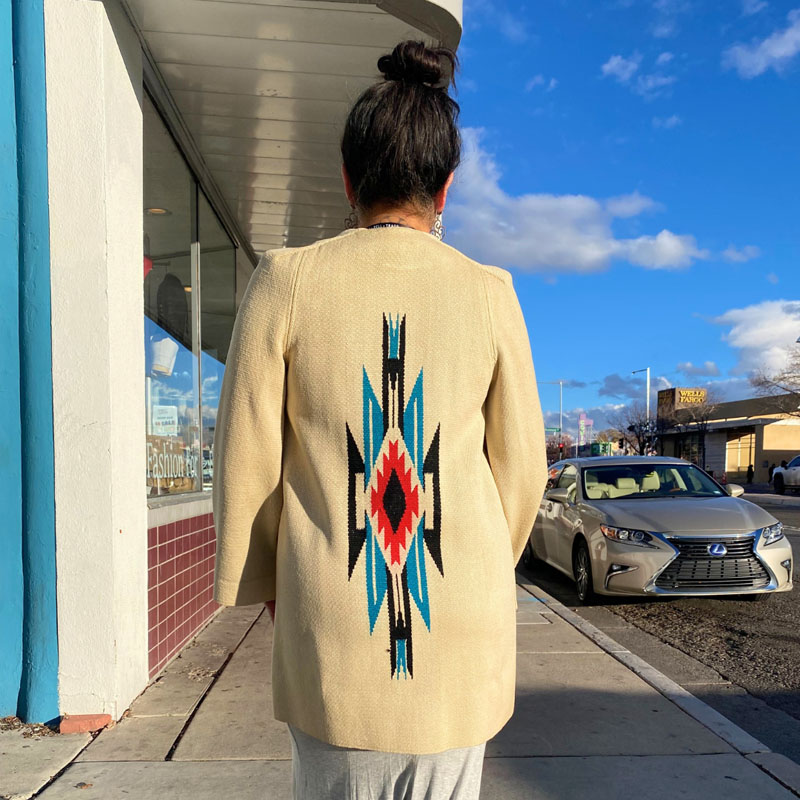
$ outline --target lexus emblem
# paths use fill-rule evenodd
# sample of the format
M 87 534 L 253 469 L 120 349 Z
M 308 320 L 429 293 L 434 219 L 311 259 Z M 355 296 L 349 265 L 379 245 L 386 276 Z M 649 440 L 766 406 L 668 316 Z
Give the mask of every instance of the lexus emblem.
M 727 555 L 727 547 L 722 543 L 715 543 L 708 546 L 708 553 L 713 556 L 720 557 Z

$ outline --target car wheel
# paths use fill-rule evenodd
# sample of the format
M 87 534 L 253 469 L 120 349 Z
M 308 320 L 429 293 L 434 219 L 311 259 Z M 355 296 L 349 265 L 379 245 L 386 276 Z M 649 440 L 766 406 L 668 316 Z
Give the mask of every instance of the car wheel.
M 576 545 L 573 555 L 573 570 L 579 602 L 583 605 L 589 605 L 594 601 L 595 597 L 593 587 L 593 582 L 591 562 L 589 550 L 585 540 L 581 538 Z
M 785 484 L 783 479 L 780 474 L 774 477 L 774 488 L 776 493 L 780 495 L 785 494 Z
M 534 562 L 536 559 L 532 544 L 529 539 L 524 548 L 521 559 L 523 566 L 529 569 L 533 567 Z

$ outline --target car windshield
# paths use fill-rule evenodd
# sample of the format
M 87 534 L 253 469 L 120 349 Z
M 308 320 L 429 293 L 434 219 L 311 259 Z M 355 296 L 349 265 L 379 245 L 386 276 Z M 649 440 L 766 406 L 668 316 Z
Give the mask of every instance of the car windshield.
M 628 463 L 628 464 L 588 467 L 584 468 L 582 472 L 584 498 L 591 500 L 620 499 L 638 499 L 673 497 L 712 497 L 725 496 L 725 492 L 700 469 L 690 464 L 656 463 Z

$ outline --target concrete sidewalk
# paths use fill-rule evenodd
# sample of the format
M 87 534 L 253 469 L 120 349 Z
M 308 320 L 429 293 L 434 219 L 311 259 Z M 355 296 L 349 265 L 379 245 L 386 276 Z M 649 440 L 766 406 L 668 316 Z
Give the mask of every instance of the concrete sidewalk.
M 687 693 L 674 684 L 536 588 L 519 586 L 517 711 L 507 727 L 487 746 L 482 799 L 606 800 L 643 795 L 653 800 L 724 798 L 728 800 L 776 800 L 800 796 L 786 786 L 800 786 L 800 767 L 766 748 Z M 272 719 L 270 680 L 271 621 L 263 608 L 227 608 L 133 705 L 129 716 L 97 736 L 39 796 L 47 800 L 102 800 L 166 798 L 173 800 L 209 800 L 231 795 L 240 800 L 280 800 L 291 796 L 290 745 L 285 727 Z

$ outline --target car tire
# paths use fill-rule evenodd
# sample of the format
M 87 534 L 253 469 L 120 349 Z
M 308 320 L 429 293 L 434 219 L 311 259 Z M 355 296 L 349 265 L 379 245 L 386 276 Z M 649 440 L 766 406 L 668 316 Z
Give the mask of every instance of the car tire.
M 573 575 L 575 580 L 577 597 L 581 605 L 590 605 L 595 601 L 596 597 L 594 592 L 591 559 L 589 549 L 585 540 L 581 537 L 576 544 L 573 553 Z
M 532 568 L 536 559 L 532 544 L 529 538 L 526 544 L 521 557 L 521 561 L 523 566 L 528 569 Z
M 785 495 L 785 484 L 782 476 L 780 474 L 774 477 L 774 488 L 776 493 L 780 495 Z

